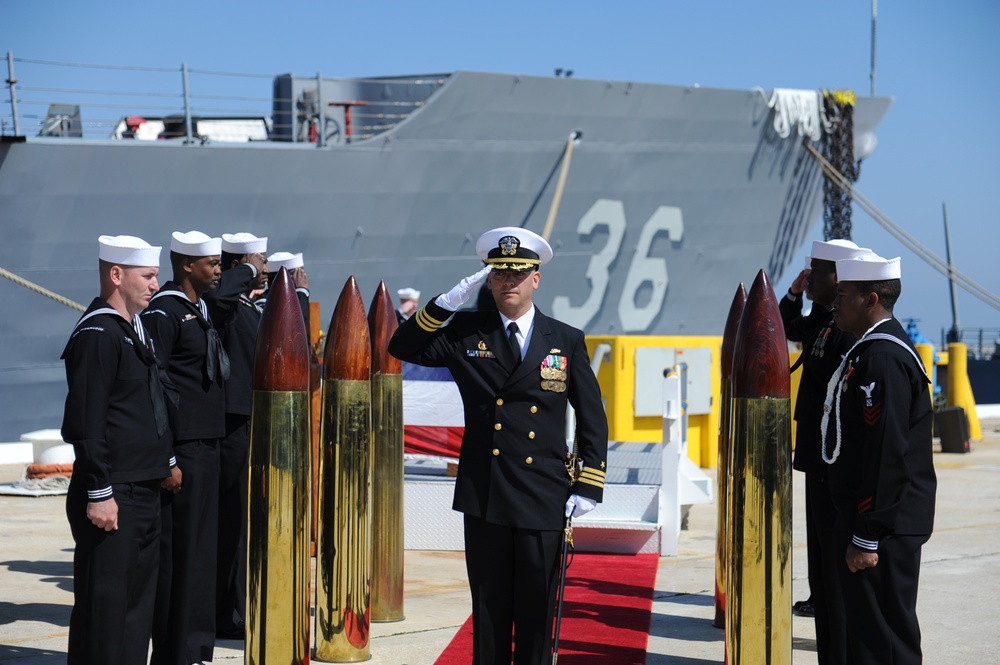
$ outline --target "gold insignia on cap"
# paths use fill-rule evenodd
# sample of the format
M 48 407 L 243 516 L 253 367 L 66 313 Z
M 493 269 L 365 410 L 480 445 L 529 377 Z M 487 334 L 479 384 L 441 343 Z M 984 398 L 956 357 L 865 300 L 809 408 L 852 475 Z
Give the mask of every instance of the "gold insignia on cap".
M 520 242 L 518 238 L 509 235 L 500 239 L 498 244 L 503 256 L 514 256 L 520 246 Z
M 505 262 L 501 259 L 488 259 L 486 262 L 492 265 L 494 270 L 501 271 L 525 271 L 539 265 L 540 261 L 537 260 L 525 259 L 518 263 L 512 262 Z

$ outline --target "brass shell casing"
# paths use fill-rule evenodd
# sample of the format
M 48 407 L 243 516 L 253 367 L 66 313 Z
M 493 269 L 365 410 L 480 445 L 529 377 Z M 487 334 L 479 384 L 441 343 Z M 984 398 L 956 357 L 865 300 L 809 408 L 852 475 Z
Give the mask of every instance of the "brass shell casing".
M 792 510 L 790 442 L 791 404 L 788 398 L 733 398 L 731 464 L 727 502 L 729 520 L 725 623 L 727 660 L 730 665 L 790 665 L 792 661 L 792 537 Z
M 732 437 L 731 416 L 732 412 L 731 379 L 725 376 L 721 381 L 720 424 L 717 477 L 717 514 L 715 580 L 715 616 L 713 623 L 716 627 L 725 628 L 726 588 L 726 576 L 729 564 L 729 536 L 728 532 L 730 515 L 727 498 L 729 487 L 731 467 Z
M 732 415 L 732 374 L 735 350 L 741 318 L 746 304 L 747 294 L 744 285 L 740 283 L 734 296 L 727 319 L 721 348 L 720 387 L 720 411 L 717 465 L 717 515 L 715 585 L 715 611 L 713 625 L 719 628 L 725 628 L 726 586 L 726 573 L 729 561 L 728 548 L 728 523 L 729 517 L 726 500 L 731 466 Z
M 316 659 L 332 662 L 358 662 L 370 658 L 372 547 L 372 467 L 371 384 L 369 380 L 327 379 L 323 388 L 323 415 L 321 435 L 319 510 L 317 535 L 316 630 Z
M 378 622 L 400 621 L 404 619 L 404 581 L 403 577 L 404 553 L 404 503 L 403 498 L 404 476 L 404 451 L 402 397 L 402 374 L 373 374 L 371 380 L 372 404 L 372 424 L 374 444 L 373 503 L 373 545 L 372 620 Z
M 310 500 L 309 393 L 304 391 L 254 391 L 250 432 L 248 509 L 248 563 L 246 633 L 245 662 L 257 665 L 308 665 L 310 655 Z

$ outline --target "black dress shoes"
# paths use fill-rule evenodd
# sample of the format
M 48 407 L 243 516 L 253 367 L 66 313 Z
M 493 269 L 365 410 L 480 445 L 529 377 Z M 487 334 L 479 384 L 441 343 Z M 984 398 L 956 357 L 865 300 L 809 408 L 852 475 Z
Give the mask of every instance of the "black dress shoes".
M 228 628 L 217 629 L 217 638 L 231 640 L 245 640 L 245 623 L 241 620 L 238 624 L 229 626 Z

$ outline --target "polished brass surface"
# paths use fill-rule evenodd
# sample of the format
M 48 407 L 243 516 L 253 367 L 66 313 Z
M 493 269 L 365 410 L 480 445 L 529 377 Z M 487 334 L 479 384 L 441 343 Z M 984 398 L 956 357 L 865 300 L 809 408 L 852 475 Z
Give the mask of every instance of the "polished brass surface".
M 729 518 L 727 498 L 729 491 L 729 479 L 731 467 L 732 432 L 731 421 L 732 411 L 731 378 L 727 376 L 721 379 L 720 419 L 719 444 L 717 462 L 717 498 L 716 561 L 715 571 L 716 579 L 716 627 L 724 628 L 726 573 L 729 561 L 728 548 L 728 526 Z
M 717 516 L 715 602 L 713 625 L 719 628 L 725 628 L 725 577 L 728 564 L 728 522 L 729 518 L 726 501 L 728 490 L 732 433 L 731 420 L 733 389 L 732 377 L 734 362 L 734 353 L 739 339 L 738 334 L 747 299 L 747 292 L 741 281 L 734 295 L 724 330 L 720 352 L 720 416 L 717 458 L 717 498 Z
M 316 622 L 315 658 L 330 662 L 358 662 L 370 658 L 371 585 L 372 567 L 372 472 L 371 381 L 364 380 L 327 379 L 324 384 L 318 527 L 317 541 Z
M 248 510 L 248 570 L 245 657 L 248 665 L 308 665 L 310 655 L 310 499 L 309 392 L 254 391 L 250 432 Z
M 786 398 L 735 398 L 732 403 L 732 440 L 730 486 L 727 499 L 729 511 L 729 563 L 726 582 L 726 644 L 727 662 L 731 665 L 790 665 L 792 661 L 791 568 L 792 517 L 790 400 Z
M 374 449 L 373 498 L 373 546 L 372 621 L 399 621 L 405 619 L 403 589 L 404 525 L 403 521 L 404 451 L 402 397 L 402 374 L 373 374 L 371 378 L 373 443 Z

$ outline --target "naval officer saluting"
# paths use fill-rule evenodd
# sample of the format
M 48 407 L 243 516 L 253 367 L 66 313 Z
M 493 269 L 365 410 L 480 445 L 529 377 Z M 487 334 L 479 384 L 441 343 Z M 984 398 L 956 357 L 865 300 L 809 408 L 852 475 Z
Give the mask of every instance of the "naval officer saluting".
M 550 661 L 559 552 L 565 516 L 586 514 L 602 499 L 606 467 L 608 426 L 599 386 L 590 365 L 583 332 L 541 313 L 531 300 L 540 282 L 539 268 L 553 257 L 549 244 L 535 233 L 514 226 L 484 232 L 475 246 L 486 267 L 435 298 L 401 325 L 388 346 L 395 357 L 421 365 L 448 367 L 463 397 L 465 424 L 453 508 L 464 513 L 466 559 L 473 606 L 473 663 L 479 665 L 510 664 L 513 632 L 515 665 L 539 665 Z M 576 442 L 583 467 L 574 485 L 567 472 L 566 421 L 567 403 L 576 409 Z M 498 310 L 457 312 L 485 281 L 496 303 Z

